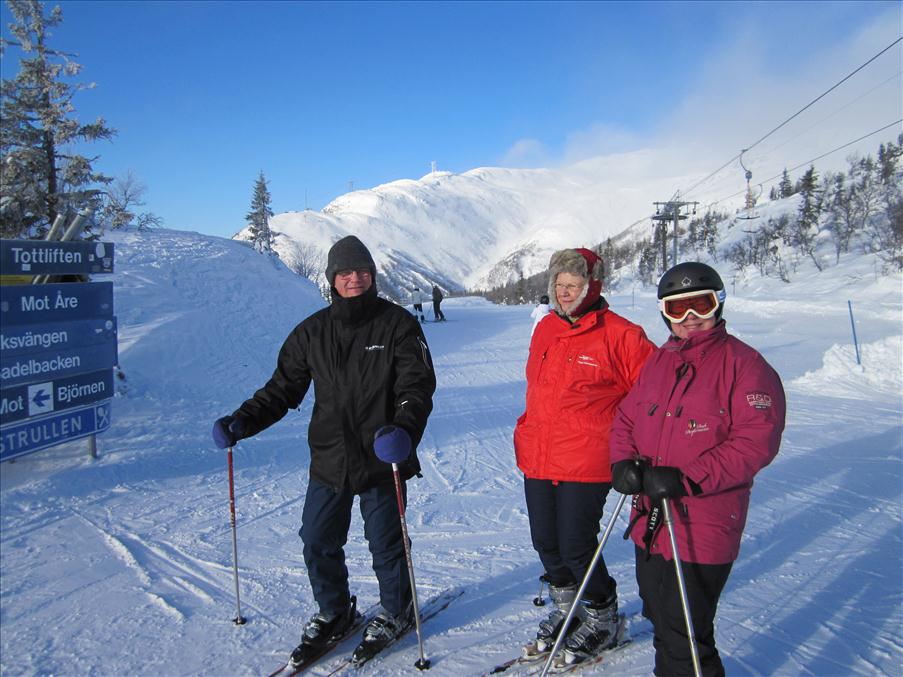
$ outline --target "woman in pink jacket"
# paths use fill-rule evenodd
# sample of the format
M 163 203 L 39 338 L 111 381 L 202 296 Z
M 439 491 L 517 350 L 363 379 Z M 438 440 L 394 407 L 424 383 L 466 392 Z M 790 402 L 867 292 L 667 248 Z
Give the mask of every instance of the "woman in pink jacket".
M 715 644 L 714 619 L 719 597 L 738 553 L 754 476 L 776 456 L 784 426 L 786 401 L 779 376 L 757 351 L 727 333 L 722 314 L 725 296 L 724 284 L 716 271 L 703 263 L 687 262 L 676 265 L 663 276 L 658 287 L 661 313 L 673 335 L 646 363 L 635 386 L 619 406 L 611 432 L 610 448 L 614 489 L 634 497 L 630 531 L 636 550 L 636 573 L 644 614 L 654 625 L 655 675 L 693 675 L 693 666 L 668 535 L 662 527 L 661 502 L 669 499 L 676 537 L 703 675 L 725 675 Z

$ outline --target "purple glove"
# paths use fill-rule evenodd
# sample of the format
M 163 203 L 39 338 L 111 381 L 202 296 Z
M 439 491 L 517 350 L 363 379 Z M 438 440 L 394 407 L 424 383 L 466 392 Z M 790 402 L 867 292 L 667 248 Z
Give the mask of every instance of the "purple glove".
M 226 416 L 217 420 L 213 426 L 212 434 L 215 445 L 220 449 L 235 446 L 238 440 L 242 439 L 246 430 L 246 423 L 243 418 L 230 416 Z
M 378 458 L 387 463 L 400 463 L 404 461 L 410 456 L 412 444 L 410 436 L 403 428 L 393 425 L 386 425 L 376 431 L 374 439 L 374 450 Z

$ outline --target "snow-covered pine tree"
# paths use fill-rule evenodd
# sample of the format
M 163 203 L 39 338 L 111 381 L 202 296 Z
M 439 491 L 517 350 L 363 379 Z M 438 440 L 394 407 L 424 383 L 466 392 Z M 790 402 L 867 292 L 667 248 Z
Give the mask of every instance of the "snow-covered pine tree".
M 2 113 L 0 117 L 0 152 L 3 170 L 0 180 L 0 234 L 7 238 L 41 237 L 59 213 L 86 208 L 97 209 L 102 201 L 102 191 L 94 186 L 108 183 L 113 179 L 93 170 L 92 163 L 97 159 L 63 151 L 79 142 L 89 142 L 110 138 L 116 134 L 101 117 L 89 124 L 81 124 L 74 116 L 73 98 L 76 92 L 93 87 L 93 84 L 73 84 L 64 80 L 78 75 L 81 66 L 70 59 L 73 55 L 48 46 L 49 29 L 62 23 L 62 11 L 58 5 L 45 16 L 43 3 L 36 0 L 7 0 L 14 21 L 8 26 L 14 39 L 0 38 L 0 55 L 15 45 L 22 53 L 16 78 L 0 80 L 2 95 Z
M 794 194 L 794 188 L 789 176 L 788 170 L 785 168 L 782 173 L 782 177 L 779 184 L 779 194 L 780 198 L 787 198 Z
M 792 233 L 792 240 L 795 247 L 802 253 L 810 257 L 818 270 L 822 270 L 823 266 L 815 252 L 818 232 L 818 222 L 823 208 L 822 199 L 822 192 L 819 185 L 819 177 L 814 166 L 810 167 L 799 181 L 801 199 L 798 210 L 798 215 Z
M 250 240 L 258 251 L 262 253 L 272 252 L 273 236 L 269 226 L 269 219 L 274 215 L 271 206 L 271 197 L 263 171 L 261 171 L 255 183 L 251 205 L 251 209 L 245 217 L 249 225 Z

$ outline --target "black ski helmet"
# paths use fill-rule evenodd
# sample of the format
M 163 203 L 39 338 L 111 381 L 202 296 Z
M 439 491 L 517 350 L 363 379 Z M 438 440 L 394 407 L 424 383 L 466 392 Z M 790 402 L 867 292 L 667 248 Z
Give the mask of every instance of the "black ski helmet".
M 672 295 L 695 291 L 712 290 L 719 292 L 724 292 L 724 284 L 719 274 L 711 267 L 703 263 L 690 261 L 677 264 L 664 273 L 658 284 L 657 297 L 661 299 Z M 717 320 L 721 319 L 724 304 L 721 302 L 717 310 L 715 316 Z M 670 330 L 670 323 L 663 313 L 662 318 Z M 719 294 L 722 298 L 724 294 Z

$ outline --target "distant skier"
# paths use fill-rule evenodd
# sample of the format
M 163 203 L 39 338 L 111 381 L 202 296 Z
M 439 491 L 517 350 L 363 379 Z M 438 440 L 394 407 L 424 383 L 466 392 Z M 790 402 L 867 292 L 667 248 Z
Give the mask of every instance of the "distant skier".
M 611 646 L 616 640 L 618 605 L 616 584 L 601 557 L 580 600 L 576 599 L 576 592 L 596 549 L 604 504 L 611 487 L 611 467 L 609 459 L 609 431 L 617 406 L 636 380 L 645 361 L 655 348 L 640 327 L 612 312 L 602 294 L 603 261 L 593 252 L 584 248 L 559 250 L 552 255 L 549 266 L 549 295 L 555 299 L 555 312 L 540 323 L 532 337 L 526 369 L 526 409 L 515 425 L 514 442 L 518 468 L 524 473 L 525 493 L 532 543 L 544 568 L 554 606 L 548 617 L 540 622 L 535 647 L 539 651 L 551 648 L 573 603 L 580 605 L 565 642 L 566 653 L 580 661 Z
M 414 287 L 411 295 L 414 313 L 421 323 L 425 323 L 425 317 L 422 306 L 424 297 L 418 287 Z
M 412 596 L 392 466 L 380 460 L 373 447 L 390 448 L 408 458 L 398 464 L 404 481 L 420 473 L 416 449 L 426 426 L 436 382 L 428 348 L 420 325 L 404 309 L 377 296 L 375 262 L 361 240 L 347 235 L 328 251 L 326 277 L 332 289 L 332 305 L 309 316 L 294 328 L 280 350 L 276 369 L 269 381 L 233 413 L 217 420 L 213 428 L 214 443 L 222 449 L 263 431 L 301 403 L 313 381 L 315 400 L 307 440 L 310 450 L 310 476 L 305 494 L 300 533 L 308 576 L 319 610 L 304 627 L 301 643 L 292 654 L 291 665 L 303 665 L 311 654 L 345 632 L 355 619 L 355 598 L 350 595 L 344 548 L 357 496 L 380 594 L 380 611 L 370 619 L 355 655 L 370 655 L 396 638 L 414 623 Z
M 683 262 L 666 271 L 658 285 L 659 310 L 672 335 L 649 359 L 629 395 L 620 403 L 611 432 L 612 486 L 624 495 L 636 494 L 630 522 L 635 549 L 635 571 L 644 614 L 654 625 L 655 675 L 693 675 L 694 668 L 668 531 L 661 528 L 661 503 L 668 501 L 703 676 L 722 676 L 726 673 L 715 645 L 714 620 L 719 599 L 739 551 L 755 475 L 777 455 L 785 420 L 785 396 L 779 376 L 757 351 L 729 334 L 722 316 L 726 296 L 723 281 L 714 269 L 700 262 Z
M 440 308 L 440 305 L 444 297 L 441 291 L 437 285 L 432 286 L 432 295 L 434 318 L 435 321 L 445 321 L 446 319 Z
M 540 303 L 532 310 L 531 317 L 534 321 L 531 331 L 531 335 L 535 330 L 540 321 L 550 312 L 549 296 L 543 294 L 540 298 Z

